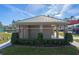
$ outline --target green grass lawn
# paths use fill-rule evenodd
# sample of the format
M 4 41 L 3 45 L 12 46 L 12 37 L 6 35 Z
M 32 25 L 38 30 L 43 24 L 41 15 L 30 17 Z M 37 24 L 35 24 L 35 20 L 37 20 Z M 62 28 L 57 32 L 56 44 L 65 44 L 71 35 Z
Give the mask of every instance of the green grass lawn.
M 11 37 L 11 33 L 7 33 L 1 32 L 0 35 L 0 37 L 4 37 L 1 39 L 0 40 L 0 44 L 1 44 L 8 41 Z
M 29 47 L 25 46 L 21 45 L 23 46 L 19 45 L 13 45 L 15 46 L 8 47 L 2 50 L 2 54 L 7 55 L 78 55 L 79 54 L 79 50 L 75 47 L 71 46 L 67 47 L 39 47 L 41 48 L 37 47 Z

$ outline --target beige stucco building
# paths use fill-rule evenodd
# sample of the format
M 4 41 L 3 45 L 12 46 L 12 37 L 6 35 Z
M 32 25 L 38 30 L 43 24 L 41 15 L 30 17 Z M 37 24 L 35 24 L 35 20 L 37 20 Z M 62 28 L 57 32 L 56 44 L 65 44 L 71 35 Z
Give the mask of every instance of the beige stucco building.
M 59 34 L 58 31 L 60 27 L 63 27 L 64 31 L 64 33 L 67 32 L 67 25 L 68 23 L 64 21 L 56 19 L 56 18 L 45 16 L 36 16 L 38 17 L 34 17 L 27 19 L 21 20 L 16 22 L 16 29 L 19 34 L 19 38 L 25 39 L 32 38 L 30 39 L 37 38 L 37 34 L 40 32 L 43 33 L 44 38 L 49 39 L 50 39 L 52 34 L 54 36 L 55 35 L 54 32 L 56 32 L 56 38 L 59 38 Z

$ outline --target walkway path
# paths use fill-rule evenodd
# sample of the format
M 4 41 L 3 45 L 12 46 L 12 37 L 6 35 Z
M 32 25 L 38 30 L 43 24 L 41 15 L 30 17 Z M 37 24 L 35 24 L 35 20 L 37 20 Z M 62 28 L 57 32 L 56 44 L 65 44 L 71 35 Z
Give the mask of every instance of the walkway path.
M 0 50 L 6 47 L 13 45 L 11 44 L 11 40 L 9 40 L 9 41 L 2 44 L 0 44 Z M 2 55 L 1 51 L 0 51 L 0 55 Z
M 79 37 L 73 37 L 73 39 L 79 39 Z
M 69 43 L 72 44 L 74 46 L 79 47 L 79 43 L 75 41 L 71 42 L 73 43 Z
M 2 44 L 0 44 L 0 49 L 2 49 L 6 47 L 11 45 L 11 40 L 8 41 Z

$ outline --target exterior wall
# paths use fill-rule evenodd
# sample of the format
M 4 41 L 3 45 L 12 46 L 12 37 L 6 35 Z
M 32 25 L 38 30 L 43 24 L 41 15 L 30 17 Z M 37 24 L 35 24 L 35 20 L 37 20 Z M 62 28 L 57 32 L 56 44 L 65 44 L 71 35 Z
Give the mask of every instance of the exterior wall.
M 29 28 L 29 35 L 30 37 L 28 38 L 36 39 L 39 32 L 40 32 L 39 25 L 31 25 Z
M 37 38 L 37 36 L 41 29 L 40 30 L 40 25 L 28 25 L 30 26 L 26 25 L 20 25 L 19 28 L 21 29 L 18 29 L 19 35 L 20 38 L 23 39 L 29 39 L 27 38 L 33 39 Z M 52 29 L 51 25 L 43 25 L 43 30 L 42 28 L 44 39 L 50 39 L 52 34 Z
M 31 33 L 29 35 L 30 37 L 31 38 L 34 39 L 32 38 L 37 38 L 37 36 L 41 29 L 40 30 L 40 25 L 31 25 L 30 28 L 29 32 Z M 42 31 L 43 29 L 43 33 L 44 39 L 50 39 L 52 34 L 52 29 L 51 25 L 44 25 Z
M 52 27 L 49 25 L 44 25 L 43 27 L 43 31 L 44 39 L 50 39 L 52 34 Z
M 24 39 L 28 39 L 28 26 L 25 25 L 24 28 Z
M 20 25 L 19 28 L 20 28 L 19 31 L 19 37 L 22 39 L 28 39 L 28 26 L 24 25 Z

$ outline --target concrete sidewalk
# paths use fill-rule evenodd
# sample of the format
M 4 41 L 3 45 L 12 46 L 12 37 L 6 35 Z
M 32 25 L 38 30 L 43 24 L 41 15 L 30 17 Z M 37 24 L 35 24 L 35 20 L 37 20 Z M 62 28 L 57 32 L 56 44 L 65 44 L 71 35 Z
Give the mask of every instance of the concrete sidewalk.
M 73 37 L 74 41 L 76 39 L 79 39 L 79 37 Z
M 8 41 L 2 44 L 0 44 L 0 50 L 7 47 L 12 45 L 11 42 L 11 40 Z M 2 55 L 2 52 L 1 54 L 2 51 L 0 51 L 0 55 Z
M 0 44 L 0 49 L 2 49 L 8 46 L 9 46 L 13 45 L 11 44 L 11 40 L 8 41 L 2 44 Z
M 79 47 L 79 43 L 75 41 L 74 41 L 71 43 L 70 44 L 76 47 Z

